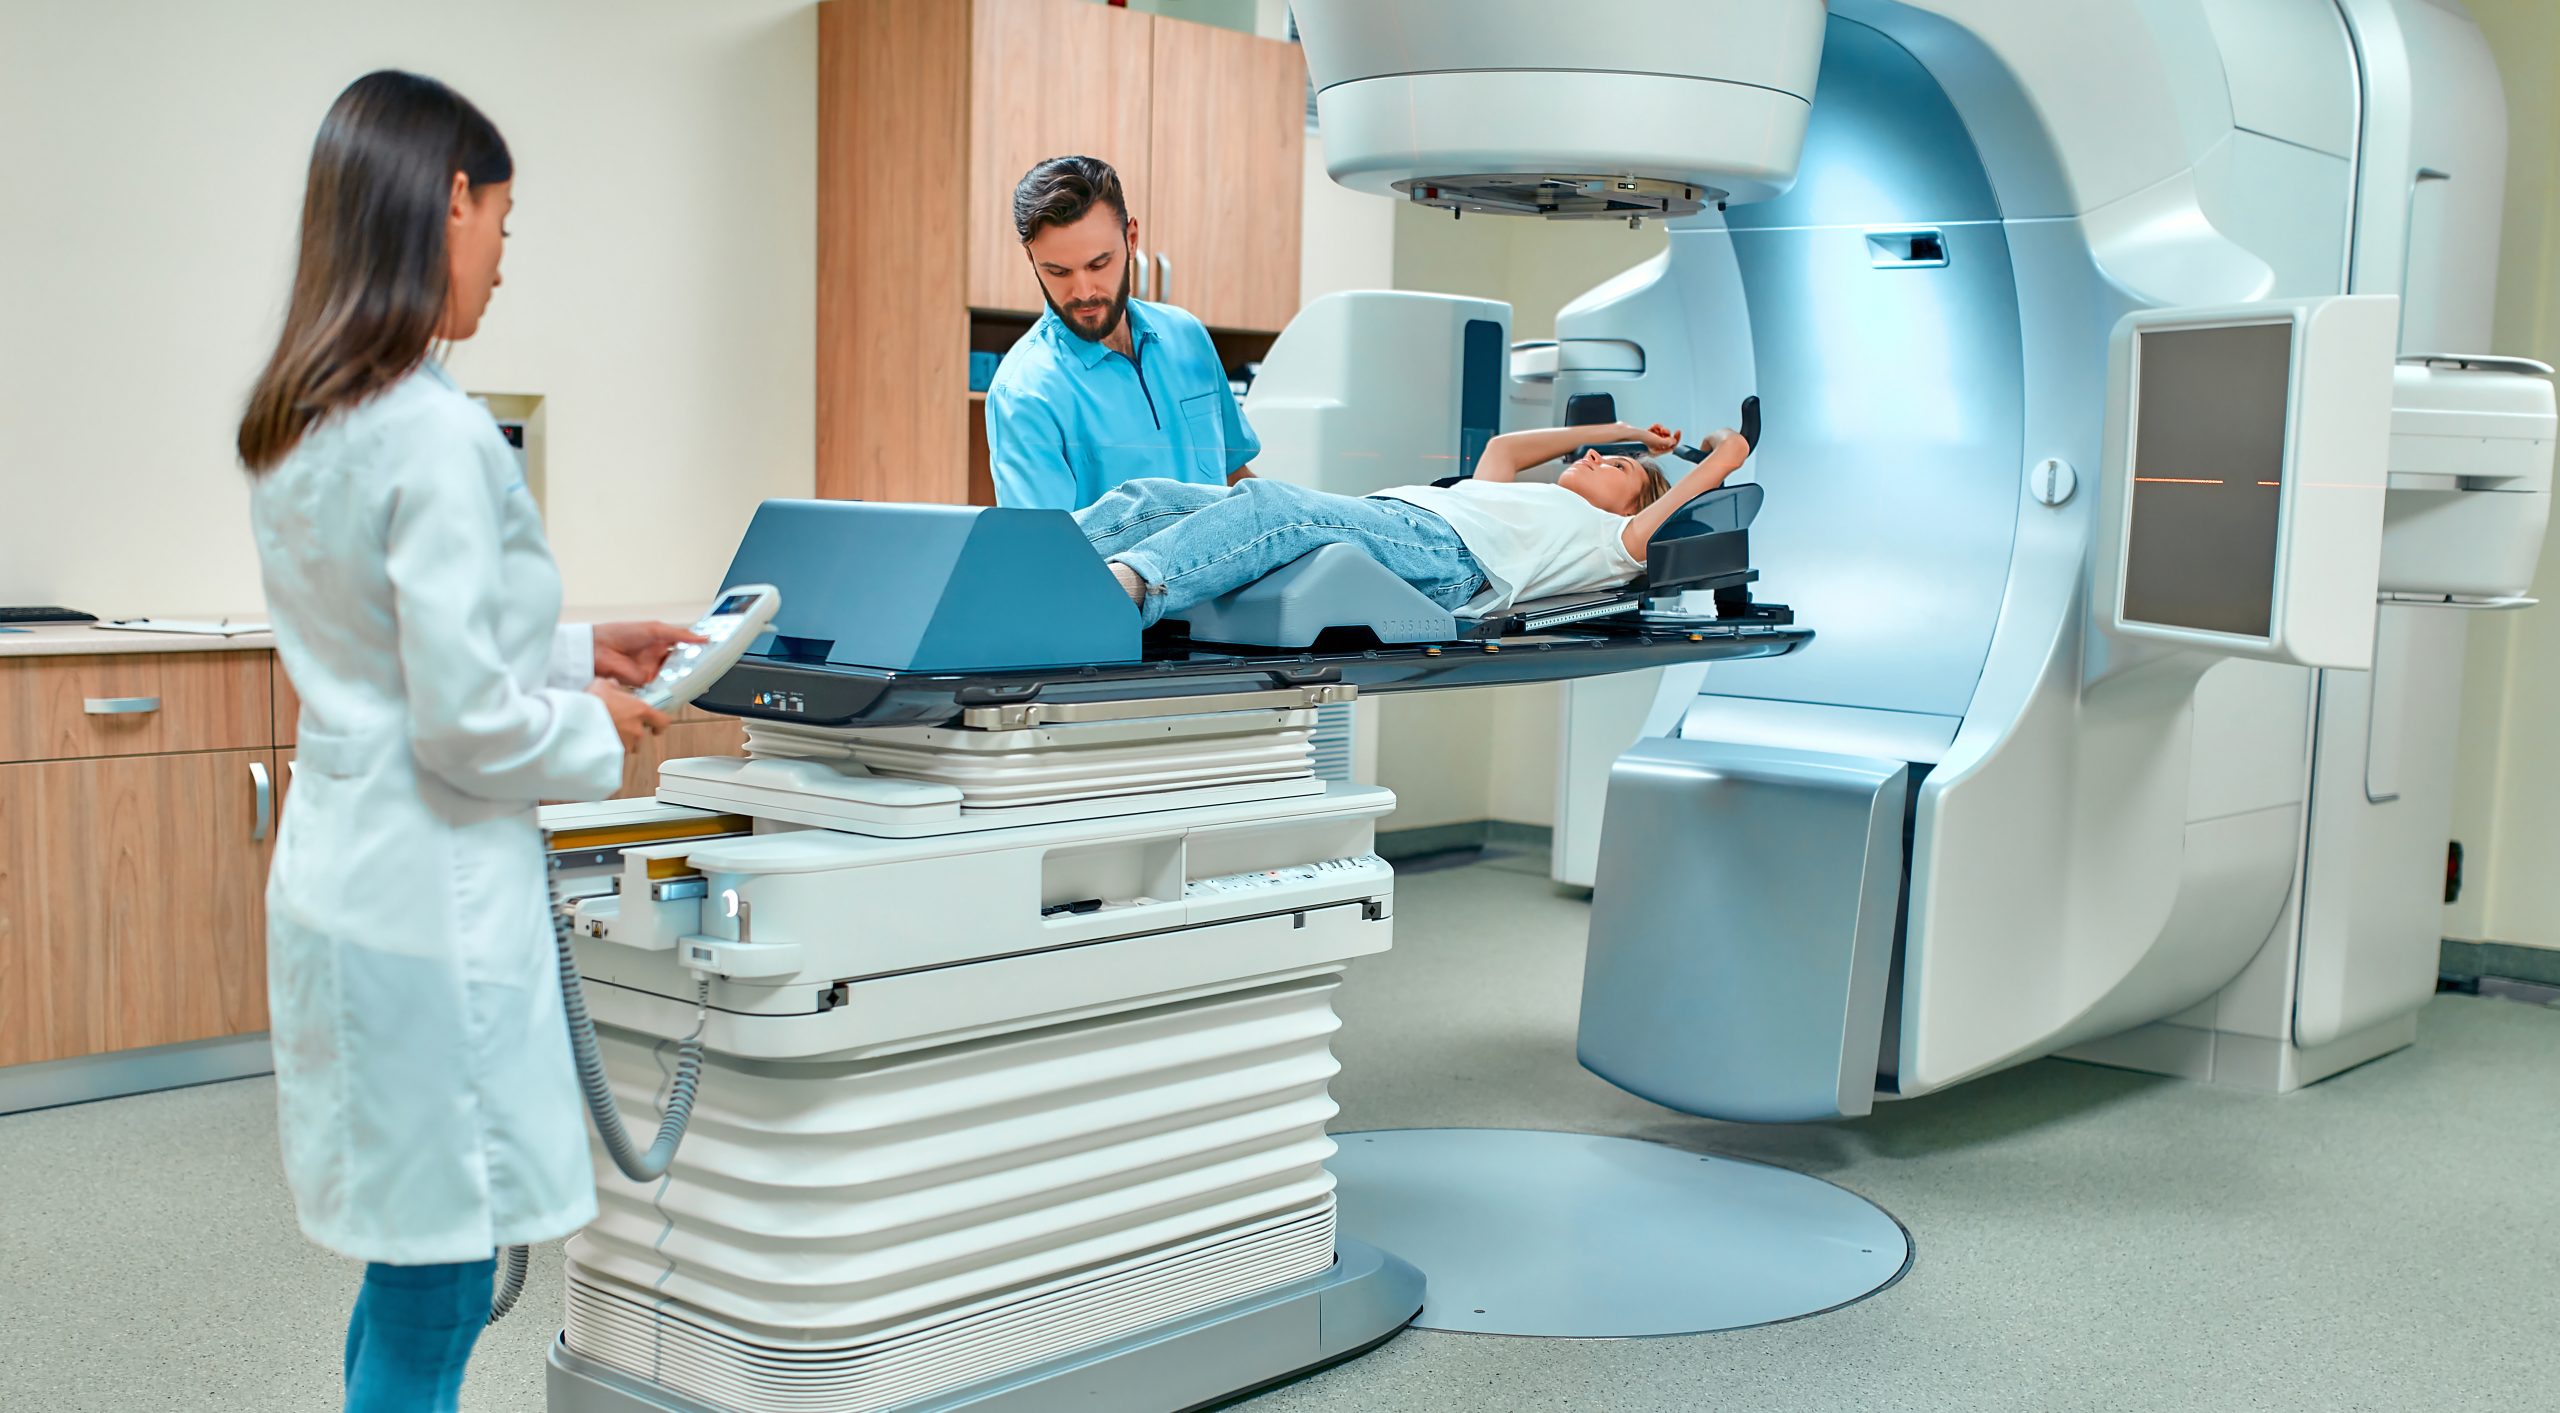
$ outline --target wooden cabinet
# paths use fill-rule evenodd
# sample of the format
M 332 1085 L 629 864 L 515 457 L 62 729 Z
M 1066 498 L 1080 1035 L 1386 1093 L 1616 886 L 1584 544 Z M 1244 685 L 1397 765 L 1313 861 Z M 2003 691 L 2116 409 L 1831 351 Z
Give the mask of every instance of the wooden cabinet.
M 1158 258 L 1156 298 L 1186 308 L 1213 329 L 1278 331 L 1299 308 L 1305 67 L 1294 47 L 1207 25 L 1162 22 L 1156 28 L 1152 52 L 1151 176 L 1141 234 Z
M 289 804 L 299 702 L 272 653 L 258 648 L 0 657 L 0 1111 L 167 1086 L 176 1072 L 198 1079 L 262 1072 L 267 1028 L 264 893 L 274 842 Z M 739 721 L 688 708 L 626 768 L 624 796 L 650 794 L 663 761 L 680 756 L 743 753 L 745 730 Z M 178 1059 L 129 1052 L 227 1039 Z M 68 1060 L 99 1063 L 18 1072 L 9 1068 Z
M 291 719 L 270 654 L 257 649 L 20 656 L 0 661 L 0 762 L 0 817 L 0 1067 L 255 1035 L 267 1026 L 263 894 L 283 783 L 278 718 Z
M 1154 242 L 1147 219 L 1155 188 L 1150 174 L 1151 40 L 1157 29 L 1206 30 L 1206 26 L 1174 22 L 1161 25 L 1148 14 L 1102 5 L 1054 0 L 977 0 L 972 4 L 969 69 L 968 254 L 967 302 L 972 308 L 1037 313 L 1044 307 L 1012 222 L 1012 193 L 1028 168 L 1048 157 L 1079 154 L 1099 157 L 1118 170 L 1141 223 L 1142 241 Z
M 260 747 L 272 742 L 269 654 L 264 652 L 194 651 L 22 657 L 0 661 L 0 761 L 27 761 Z
M 745 735 L 743 723 L 734 718 L 721 717 L 687 708 L 661 736 L 645 742 L 627 757 L 622 786 L 613 798 L 642 798 L 654 794 L 660 767 L 668 760 L 709 755 L 744 755 Z
M 38 762 L 0 766 L 0 1065 L 21 1064 L 256 1032 L 267 1027 L 262 895 L 269 838 L 258 835 L 259 774 L 273 772 L 272 751 L 258 749 Z M 248 654 L 187 654 L 212 659 L 249 658 Z
M 1045 307 L 1010 220 L 1014 184 L 1038 159 L 1077 152 L 1102 158 L 1120 171 L 1151 270 L 1170 285 L 1154 292 L 1203 319 L 1230 365 L 1258 356 L 1298 308 L 1305 69 L 1297 45 L 1081 0 L 824 0 L 819 13 L 819 191 L 816 489 L 820 497 L 990 503 L 993 487 L 971 442 L 984 402 L 967 396 L 969 352 L 1001 352 Z
M 960 0 L 830 0 L 819 9 L 816 491 L 821 496 L 954 501 L 944 469 L 958 464 L 964 428 L 959 390 L 966 387 L 965 239 L 969 6 Z

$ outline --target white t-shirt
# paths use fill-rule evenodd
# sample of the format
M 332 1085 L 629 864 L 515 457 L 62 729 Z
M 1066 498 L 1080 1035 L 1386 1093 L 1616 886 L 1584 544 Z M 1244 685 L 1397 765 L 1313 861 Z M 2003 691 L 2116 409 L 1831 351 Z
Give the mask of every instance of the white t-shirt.
M 1476 616 L 1502 611 L 1515 603 L 1612 587 L 1634 579 L 1643 565 L 1628 555 L 1621 540 L 1629 519 L 1605 512 L 1571 491 L 1547 482 L 1490 482 L 1469 479 L 1448 487 L 1406 486 L 1374 492 L 1375 497 L 1399 500 L 1437 515 L 1450 524 L 1487 577 L 1488 589 L 1465 607 Z

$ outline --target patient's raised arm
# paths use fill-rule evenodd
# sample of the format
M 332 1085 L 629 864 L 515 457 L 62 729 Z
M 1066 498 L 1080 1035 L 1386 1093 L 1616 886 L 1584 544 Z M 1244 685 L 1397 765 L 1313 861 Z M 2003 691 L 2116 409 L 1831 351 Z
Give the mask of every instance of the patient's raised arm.
M 1669 449 L 1659 432 L 1620 422 L 1525 430 L 1495 436 L 1486 445 L 1471 478 L 1491 482 L 1511 482 L 1525 470 L 1572 453 L 1578 447 L 1588 444 L 1614 442 L 1641 442 L 1658 452 Z

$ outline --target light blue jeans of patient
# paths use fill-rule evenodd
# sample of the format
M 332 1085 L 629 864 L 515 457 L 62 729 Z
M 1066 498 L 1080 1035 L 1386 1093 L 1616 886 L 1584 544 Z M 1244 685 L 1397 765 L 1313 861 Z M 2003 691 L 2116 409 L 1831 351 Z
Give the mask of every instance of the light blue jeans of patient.
M 1230 488 L 1147 478 L 1125 482 L 1075 516 L 1096 551 L 1136 572 L 1148 586 L 1141 612 L 1147 626 L 1260 578 L 1325 544 L 1352 543 L 1442 607 L 1456 610 L 1474 597 L 1487 583 L 1479 564 L 1447 520 L 1398 500 L 1329 494 L 1269 479 L 1249 478 Z
M 345 1413 L 453 1413 L 471 1350 L 486 1323 L 494 1285 L 494 1259 L 454 1264 L 421 1266 L 368 1265 L 347 1334 L 344 1356 Z

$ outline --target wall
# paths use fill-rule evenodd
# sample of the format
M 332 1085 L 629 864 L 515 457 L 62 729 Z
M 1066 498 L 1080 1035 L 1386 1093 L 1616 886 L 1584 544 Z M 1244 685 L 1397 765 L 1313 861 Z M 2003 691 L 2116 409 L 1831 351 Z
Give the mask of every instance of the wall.
M 241 399 L 271 345 L 290 274 L 298 204 L 311 136 L 336 91 L 368 68 L 397 64 L 440 76 L 473 98 L 505 129 L 520 166 L 506 275 L 481 336 L 456 350 L 451 365 L 468 388 L 546 396 L 548 519 L 573 603 L 654 602 L 708 594 L 757 501 L 812 489 L 815 110 L 815 11 L 802 0 L 556 0 L 536 7 L 468 0 L 432 8 L 290 0 L 102 6 L 67 0 L 9 0 L 0 67 L 0 183 L 37 198 L 41 219 L 0 222 L 0 522 L 0 602 L 63 602 L 108 615 L 257 612 L 261 594 L 246 528 L 246 485 L 229 450 Z M 1424 714 L 1374 737 L 1413 802 L 1402 823 L 1485 819 L 1494 776 L 1482 765 L 1495 707 L 1481 692 L 1459 707 L 1460 729 Z M 1304 293 L 1396 285 L 1397 203 L 1332 184 L 1313 133 L 1307 145 Z M 1285 34 L 1284 5 L 1158 0 L 1164 12 Z M 1543 818 L 1535 789 L 1505 788 L 1506 810 Z
M 1127 0 L 1126 9 L 1213 25 L 1249 33 L 1262 33 L 1275 38 L 1285 38 L 1285 9 L 1282 29 L 1263 28 L 1264 0 Z
M 272 344 L 290 274 L 304 168 L 317 124 L 342 85 L 374 67 L 405 66 L 449 80 L 500 123 L 520 169 L 505 278 L 480 337 L 457 350 L 451 367 L 468 388 L 546 396 L 548 515 L 572 602 L 657 602 L 707 596 L 757 500 L 812 489 L 815 100 L 815 13 L 804 0 L 453 0 L 430 6 L 315 0 L 8 1 L 0 45 L 0 184 L 12 197 L 0 248 L 0 602 L 62 602 L 110 615 L 256 609 L 260 598 L 242 478 L 230 449 L 241 399 Z
M 2534 591 L 2544 606 L 2519 612 L 2481 615 L 2471 633 L 2455 833 L 2466 846 L 2465 898 L 2448 910 L 2447 931 L 2454 936 L 2560 948 L 2560 838 L 2560 629 L 2560 546 L 2546 545 Z M 2465 0 L 2497 56 L 2509 111 L 2506 207 L 2501 235 L 2495 351 L 2560 363 L 2560 104 L 2549 77 L 2560 68 L 2560 7 L 2547 0 Z
M 1458 216 L 1405 202 L 1397 207 L 1394 234 L 1397 287 L 1505 300 L 1514 306 L 1513 339 L 1522 341 L 1552 338 L 1556 313 L 1574 297 L 1666 249 L 1667 233 L 1659 222 L 1632 229 L 1617 223 L 1539 220 L 1489 216 Z
M 1290 40 L 1288 0 L 1089 0 L 1089 3 L 1122 3 L 1129 10 L 1227 28 L 1268 38 Z
M 1319 133 L 1310 129 L 1305 136 L 1301 252 L 1301 302 L 1309 302 L 1323 295 L 1346 290 L 1394 288 L 1397 203 L 1385 197 L 1354 191 L 1332 181 L 1325 169 L 1324 147 Z

